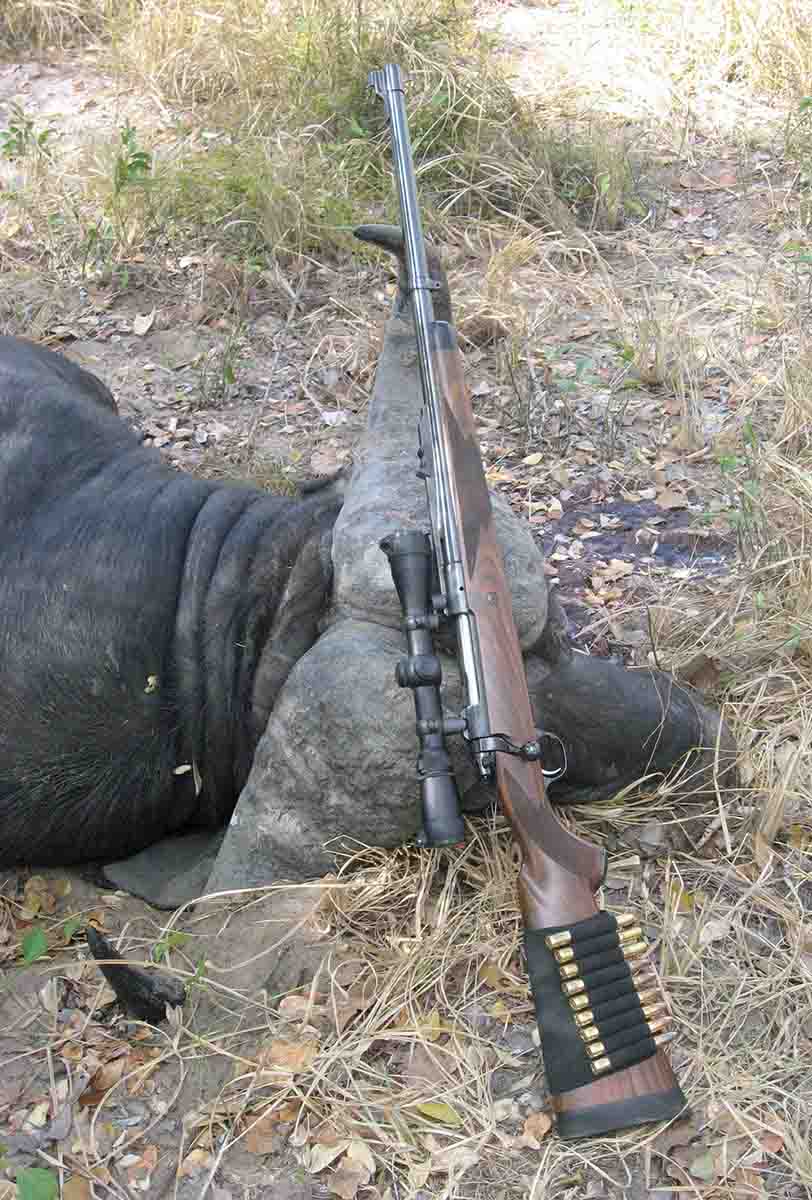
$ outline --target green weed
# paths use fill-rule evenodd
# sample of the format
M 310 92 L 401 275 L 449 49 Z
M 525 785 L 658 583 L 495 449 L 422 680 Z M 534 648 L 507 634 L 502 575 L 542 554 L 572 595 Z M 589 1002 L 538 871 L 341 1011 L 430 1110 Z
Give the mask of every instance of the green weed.
M 52 159 L 51 145 L 58 130 L 50 124 L 38 129 L 35 120 L 27 115 L 19 103 L 13 102 L 9 106 L 8 128 L 0 129 L 0 156 L 12 161 L 30 158 Z

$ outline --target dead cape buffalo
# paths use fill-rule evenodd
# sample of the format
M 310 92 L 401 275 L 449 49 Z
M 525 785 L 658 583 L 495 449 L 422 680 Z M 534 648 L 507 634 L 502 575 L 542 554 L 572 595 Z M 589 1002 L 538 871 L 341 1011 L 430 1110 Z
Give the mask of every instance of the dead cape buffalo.
M 279 878 L 310 878 L 331 868 L 335 838 L 393 846 L 412 839 L 419 825 L 413 704 L 392 682 L 402 643 L 400 611 L 378 542 L 394 524 L 425 523 L 425 498 L 414 471 L 415 425 L 420 393 L 407 298 L 401 290 L 388 323 L 363 439 L 341 509 L 329 488 L 296 498 L 274 497 L 253 487 L 204 481 L 171 469 L 117 414 L 114 399 L 101 382 L 62 356 L 15 338 L 0 338 L 0 865 L 62 865 L 123 859 L 151 846 L 144 883 L 129 868 L 120 885 L 156 901 L 181 873 L 173 834 L 224 826 L 243 797 L 209 881 L 210 887 L 258 886 Z M 634 671 L 572 651 L 562 610 L 547 589 L 542 552 L 525 524 L 497 497 L 495 507 L 537 720 L 566 746 L 567 772 L 550 792 L 556 803 L 600 801 L 644 776 L 658 778 L 690 759 L 684 790 L 700 798 L 729 778 L 736 745 L 718 715 L 663 672 Z M 400 230 L 366 225 L 357 234 L 402 256 Z M 432 250 L 431 268 L 445 284 L 437 300 L 451 313 L 443 268 Z M 470 809 L 489 802 L 474 791 L 465 798 Z
M 23 340 L 3 336 L 0 340 L 0 864 L 61 865 L 128 855 L 183 827 L 215 827 L 227 821 L 249 771 L 256 745 L 288 670 L 314 641 L 331 582 L 330 541 L 338 504 L 320 492 L 304 499 L 278 498 L 251 487 L 199 480 L 172 469 L 117 415 L 112 395 L 97 379 L 65 358 Z

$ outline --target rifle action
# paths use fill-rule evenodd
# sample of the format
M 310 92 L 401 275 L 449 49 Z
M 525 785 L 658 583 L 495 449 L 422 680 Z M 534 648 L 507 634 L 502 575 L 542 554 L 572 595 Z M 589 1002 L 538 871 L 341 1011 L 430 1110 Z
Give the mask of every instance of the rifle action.
M 413 690 L 420 747 L 418 766 L 423 805 L 423 843 L 430 846 L 455 845 L 465 838 L 446 736 L 461 732 L 482 777 L 494 783 L 520 853 L 518 898 L 525 928 L 525 949 L 547 1077 L 561 1137 L 591 1136 L 678 1115 L 687 1104 L 662 1048 L 667 1011 L 646 955 L 647 947 L 634 915 L 598 911 L 595 894 L 605 875 L 605 852 L 571 833 L 557 819 L 545 792 L 541 735 L 535 726 L 511 602 L 454 327 L 449 320 L 436 320 L 431 297 L 439 285 L 430 272 L 418 207 L 401 72 L 394 64 L 371 73 L 369 83 L 384 102 L 390 126 L 403 236 L 387 245 L 397 253 L 412 308 L 424 402 L 419 418 L 419 473 L 426 483 L 431 533 L 398 529 L 382 541 L 402 607 L 408 653 L 398 666 L 398 683 Z M 442 714 L 440 662 L 432 640 L 440 625 L 453 627 L 466 702 L 459 717 Z M 379 227 L 361 227 L 356 233 L 361 239 L 387 244 Z

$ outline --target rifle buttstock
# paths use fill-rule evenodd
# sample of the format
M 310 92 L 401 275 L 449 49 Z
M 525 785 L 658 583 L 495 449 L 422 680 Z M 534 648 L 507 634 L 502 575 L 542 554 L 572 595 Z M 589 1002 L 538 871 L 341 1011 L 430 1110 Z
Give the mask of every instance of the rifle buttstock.
M 541 1047 L 559 1133 L 562 1137 L 594 1136 L 650 1122 L 671 1119 L 686 1111 L 687 1103 L 661 1045 L 670 1035 L 660 1032 L 669 1020 L 662 1003 L 652 1012 L 651 996 L 657 992 L 656 981 L 644 956 L 644 943 L 625 942 L 621 922 L 608 912 L 596 912 L 584 920 L 525 930 L 525 951 L 541 1040 Z M 563 969 L 559 964 L 554 947 L 565 936 L 575 955 Z M 588 1011 L 589 1034 L 584 1037 L 577 1013 Z
M 629 955 L 640 952 L 641 942 L 625 943 L 610 914 L 600 913 L 594 896 L 605 875 L 605 853 L 596 845 L 569 832 L 557 818 L 546 795 L 540 763 L 499 752 L 496 756 L 496 782 L 503 813 L 507 816 L 522 859 L 516 888 L 525 926 L 525 946 L 546 1071 L 561 1137 L 592 1136 L 675 1116 L 686 1109 L 686 1101 L 661 1047 L 659 1028 L 651 1028 L 638 997 L 639 968 Z M 435 369 L 443 391 L 442 415 L 451 457 L 453 495 L 462 533 L 463 564 L 469 605 L 476 620 L 490 728 L 525 743 L 537 736 L 513 616 L 512 601 L 495 527 L 468 394 L 452 326 L 434 325 Z M 594 1001 L 601 1056 L 592 1057 L 575 1021 L 576 1007 L 570 1004 L 569 994 Z M 576 930 L 575 950 L 565 979 L 545 937 Z M 612 1001 L 613 1023 L 607 1026 L 599 1005 Z M 583 957 L 583 973 L 577 947 L 593 952 Z M 600 949 L 593 939 L 601 932 Z

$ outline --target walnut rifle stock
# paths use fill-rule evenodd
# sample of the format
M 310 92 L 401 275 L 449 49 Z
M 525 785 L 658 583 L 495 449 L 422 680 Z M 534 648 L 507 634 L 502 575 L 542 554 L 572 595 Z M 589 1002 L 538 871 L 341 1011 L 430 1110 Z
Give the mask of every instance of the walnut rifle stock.
M 622 930 L 634 921 L 599 911 L 595 895 L 605 873 L 605 856 L 599 848 L 567 831 L 555 816 L 546 794 L 541 759 L 542 739 L 535 728 L 509 590 L 453 324 L 435 319 L 431 296 L 439 287 L 435 262 L 430 265 L 420 225 L 400 69 L 391 65 L 371 74 L 370 82 L 385 103 L 390 123 L 403 230 L 368 225 L 355 232 L 396 252 L 413 314 L 424 399 L 418 425 L 420 470 L 427 487 L 431 536 L 414 530 L 396 531 L 382 542 L 403 608 L 408 655 L 400 664 L 397 681 L 413 690 L 420 747 L 418 770 L 423 789 L 424 841 L 434 846 L 459 842 L 464 833 L 445 737 L 462 732 L 482 776 L 493 781 L 520 852 L 518 899 L 525 926 L 525 949 L 541 1037 L 543 1057 L 561 1136 L 589 1136 L 674 1116 L 685 1109 L 684 1098 L 662 1049 L 661 1018 L 651 1025 L 640 998 L 645 983 L 647 1000 L 651 990 L 640 942 L 625 938 Z M 466 702 L 460 717 L 446 718 L 440 702 L 441 665 L 433 650 L 433 634 L 442 622 L 454 628 Z M 591 1053 L 575 1016 L 587 1007 L 590 1014 L 589 1037 L 601 1052 Z M 572 952 L 555 957 L 562 944 Z

